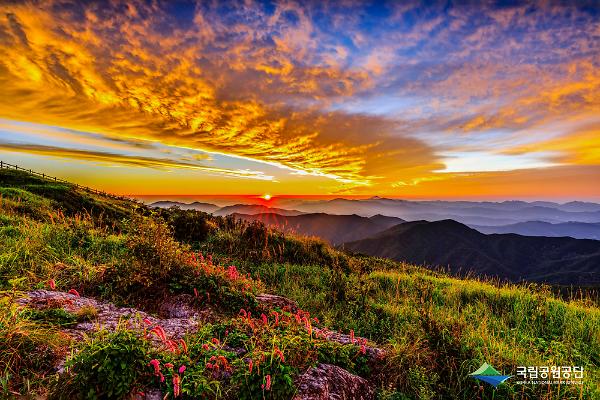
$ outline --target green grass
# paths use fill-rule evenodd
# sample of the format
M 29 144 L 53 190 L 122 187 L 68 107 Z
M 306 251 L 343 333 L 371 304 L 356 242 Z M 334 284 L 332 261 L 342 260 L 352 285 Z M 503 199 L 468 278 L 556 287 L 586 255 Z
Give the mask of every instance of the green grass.
M 150 210 L 136 203 L 98 197 L 66 184 L 54 184 L 20 172 L 0 170 L 0 291 L 0 344 L 0 379 L 2 395 L 53 392 L 53 396 L 74 398 L 117 397 L 155 385 L 174 395 L 174 378 L 179 375 L 179 390 L 188 397 L 289 398 L 294 391 L 293 379 L 302 371 L 318 362 L 334 363 L 375 383 L 380 399 L 488 398 L 575 399 L 600 398 L 600 311 L 596 303 L 584 297 L 577 300 L 559 299 L 550 287 L 501 284 L 497 282 L 454 278 L 418 267 L 375 258 L 345 254 L 316 239 L 286 235 L 255 223 L 246 223 L 193 211 Z M 156 312 L 157 300 L 178 293 L 200 292 L 199 305 L 208 303 L 220 312 L 218 320 L 185 339 L 188 350 L 151 349 L 143 336 L 123 329 L 115 333 L 102 332 L 82 343 L 72 343 L 59 331 L 78 320 L 94 319 L 94 309 L 75 315 L 56 310 L 34 311 L 17 307 L 12 299 L 20 291 L 46 287 L 52 278 L 60 290 L 77 289 L 81 294 Z M 255 294 L 265 290 L 292 298 L 324 326 L 366 337 L 387 351 L 387 358 L 368 366 L 355 345 L 341 346 L 311 336 L 303 323 L 292 323 L 275 327 L 272 313 L 263 325 Z M 502 372 L 514 375 L 517 366 L 552 365 L 585 367 L 585 385 L 517 385 L 509 382 L 495 390 L 467 376 L 486 361 Z M 212 357 L 223 357 L 231 369 L 225 377 L 206 366 Z M 53 371 L 53 364 L 70 353 L 69 371 L 59 377 Z M 166 380 L 162 384 L 148 364 L 152 358 L 159 361 Z M 250 374 L 248 360 L 262 360 L 263 368 Z M 164 367 L 167 363 L 188 366 L 184 375 Z M 124 362 L 104 365 L 108 353 Z M 261 388 L 270 374 L 273 387 L 268 393 Z M 252 320 L 236 317 L 242 308 L 253 315 Z M 283 352 L 285 362 L 274 356 L 276 347 Z M 227 268 L 233 264 L 251 279 Z

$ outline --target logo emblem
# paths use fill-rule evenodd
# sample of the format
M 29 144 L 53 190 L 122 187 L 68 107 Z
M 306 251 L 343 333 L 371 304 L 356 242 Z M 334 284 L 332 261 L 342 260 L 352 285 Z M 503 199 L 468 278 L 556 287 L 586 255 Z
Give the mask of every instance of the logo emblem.
M 503 375 L 495 369 L 490 365 L 484 362 L 481 367 L 474 372 L 469 375 L 476 379 L 487 383 L 495 387 L 495 388 L 502 383 L 511 377 L 511 375 Z

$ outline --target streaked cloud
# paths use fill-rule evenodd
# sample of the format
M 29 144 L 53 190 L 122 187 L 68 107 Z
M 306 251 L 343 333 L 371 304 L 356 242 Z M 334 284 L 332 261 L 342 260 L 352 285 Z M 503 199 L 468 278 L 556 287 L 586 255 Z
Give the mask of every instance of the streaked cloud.
M 496 6 L 495 2 L 450 6 L 444 2 L 253 2 L 200 2 L 134 1 L 88 2 L 54 0 L 0 4 L 0 118 L 64 128 L 46 135 L 64 143 L 44 144 L 0 140 L 0 145 L 6 150 L 157 168 L 194 168 L 211 173 L 272 180 L 321 179 L 332 181 L 322 188 L 330 192 L 411 194 L 420 186 L 449 187 L 449 182 L 470 180 L 458 173 L 484 173 L 491 185 L 516 170 L 530 171 L 581 166 L 575 171 L 598 166 L 597 116 L 600 105 L 600 10 L 592 3 L 529 2 L 511 6 Z M 233 160 L 253 162 L 257 168 L 226 167 Z M 27 128 L 14 127 L 15 136 L 27 137 Z M 220 166 L 210 162 L 218 154 Z

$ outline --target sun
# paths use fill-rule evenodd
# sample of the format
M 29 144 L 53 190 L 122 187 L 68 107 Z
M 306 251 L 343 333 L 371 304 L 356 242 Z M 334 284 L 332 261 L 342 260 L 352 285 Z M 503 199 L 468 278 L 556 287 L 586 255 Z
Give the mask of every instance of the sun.
M 264 194 L 262 197 L 263 199 L 267 201 L 271 200 L 272 196 L 269 194 Z

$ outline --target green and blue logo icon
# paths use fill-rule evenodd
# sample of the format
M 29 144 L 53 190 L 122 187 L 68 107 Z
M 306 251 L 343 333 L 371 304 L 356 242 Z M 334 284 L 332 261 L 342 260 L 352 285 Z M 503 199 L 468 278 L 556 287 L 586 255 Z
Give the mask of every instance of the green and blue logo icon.
M 484 362 L 477 370 L 469 375 L 476 379 L 487 383 L 491 385 L 495 388 L 502 383 L 513 376 L 510 375 L 503 375 L 495 369 L 490 365 Z

